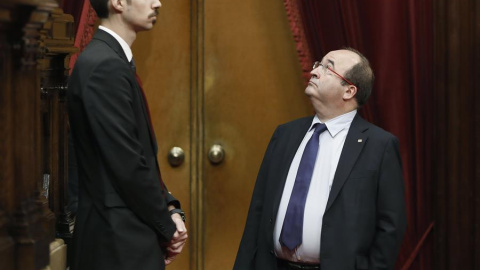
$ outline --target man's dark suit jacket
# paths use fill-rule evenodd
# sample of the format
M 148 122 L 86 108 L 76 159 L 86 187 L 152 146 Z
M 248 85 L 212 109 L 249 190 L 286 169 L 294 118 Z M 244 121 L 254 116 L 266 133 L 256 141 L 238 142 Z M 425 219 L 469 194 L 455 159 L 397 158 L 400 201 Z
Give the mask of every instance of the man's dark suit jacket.
M 406 218 L 404 198 L 404 189 L 398 141 L 393 135 L 367 122 L 357 114 L 350 127 L 339 161 L 323 218 L 320 253 L 321 270 L 380 269 L 393 269 L 406 226 Z M 261 270 L 278 269 L 274 249 L 273 233 L 280 201 L 291 162 L 313 119 L 312 117 L 307 117 L 279 126 L 274 133 L 266 151 L 255 186 L 244 232 L 234 266 L 234 270 Z
M 68 107 L 70 123 L 76 151 L 79 177 L 79 202 L 74 234 L 75 252 L 73 269 L 123 269 L 127 270 L 138 269 L 164 269 L 164 258 L 162 248 L 172 237 L 176 229 L 168 209 L 167 203 L 179 204 L 161 184 L 156 156 L 157 152 L 156 140 L 150 128 L 148 114 L 135 75 L 119 43 L 109 33 L 99 30 L 84 51 L 78 58 L 70 79 L 68 93 Z

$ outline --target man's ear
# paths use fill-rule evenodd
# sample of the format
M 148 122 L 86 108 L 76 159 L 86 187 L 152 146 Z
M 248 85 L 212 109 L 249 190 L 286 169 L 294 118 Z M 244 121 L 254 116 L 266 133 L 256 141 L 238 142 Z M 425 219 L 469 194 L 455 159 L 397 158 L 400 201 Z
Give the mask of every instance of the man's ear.
M 124 0 L 110 0 L 109 3 L 113 9 L 114 13 L 119 13 L 123 11 L 125 7 L 126 1 Z
M 349 100 L 354 98 L 357 92 L 357 87 L 353 85 L 346 85 L 347 88 L 346 89 L 344 93 L 343 98 L 345 100 Z

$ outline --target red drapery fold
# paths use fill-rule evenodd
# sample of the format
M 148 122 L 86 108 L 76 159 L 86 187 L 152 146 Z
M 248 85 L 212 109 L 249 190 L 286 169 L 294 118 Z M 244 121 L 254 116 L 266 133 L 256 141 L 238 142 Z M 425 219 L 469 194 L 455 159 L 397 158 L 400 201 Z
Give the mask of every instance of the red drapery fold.
M 312 51 L 305 35 L 305 32 L 303 27 L 302 18 L 300 14 L 299 5 L 296 1 L 286 1 L 284 2 L 289 22 L 296 45 L 296 50 L 298 54 L 302 69 L 302 73 L 307 82 L 310 77 L 310 73 L 312 66 Z
M 77 29 L 79 24 L 79 20 L 82 15 L 84 3 L 90 1 L 80 0 L 62 0 L 62 8 L 64 12 L 65 13 L 70 14 L 74 17 L 75 29 Z
M 354 0 L 325 0 L 321 1 L 303 0 L 284 0 L 292 31 L 296 41 L 302 66 L 322 58 L 327 52 L 347 46 L 357 49 L 369 59 L 376 75 L 376 82 L 370 99 L 360 112 L 365 118 L 399 137 L 403 164 L 408 220 L 408 227 L 397 263 L 397 269 L 430 269 L 432 252 L 432 237 L 428 235 L 432 228 L 431 195 L 432 178 L 431 157 L 433 131 L 432 112 L 433 42 L 433 11 L 432 0 L 394 0 L 388 1 L 366 0 L 361 2 Z M 303 23 L 296 23 L 299 19 Z M 300 50 L 311 50 L 306 52 Z
M 62 5 L 64 12 L 73 15 L 75 23 L 76 34 L 74 46 L 79 49 L 79 53 L 83 51 L 83 50 L 90 41 L 93 36 L 95 24 L 97 20 L 97 17 L 95 12 L 91 6 L 89 0 L 63 0 Z M 69 65 L 71 72 L 78 56 L 78 53 L 71 57 Z

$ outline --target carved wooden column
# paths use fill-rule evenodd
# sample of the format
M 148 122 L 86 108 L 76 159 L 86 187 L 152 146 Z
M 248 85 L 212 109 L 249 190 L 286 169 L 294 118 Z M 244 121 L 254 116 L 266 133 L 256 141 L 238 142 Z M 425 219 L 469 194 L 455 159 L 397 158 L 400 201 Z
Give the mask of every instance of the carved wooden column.
M 13 18 L 20 20 L 26 19 L 25 23 L 21 21 L 23 33 L 15 28 L 14 37 L 13 70 L 12 79 L 13 129 L 15 194 L 16 207 L 13 216 L 13 228 L 12 233 L 16 242 L 15 260 L 17 269 L 38 269 L 48 264 L 49 260 L 49 243 L 54 240 L 51 224 L 53 217 L 40 200 L 39 193 L 41 174 L 41 157 L 40 108 L 39 79 L 36 64 L 36 59 L 38 52 L 39 32 L 44 22 L 48 19 L 50 6 L 56 4 L 52 1 L 50 5 L 42 6 L 32 3 L 30 7 L 20 6 L 16 9 L 17 14 Z
M 68 25 L 73 19 L 64 16 L 58 8 L 58 0 L 2 0 L 0 4 L 0 205 L 0 270 L 19 269 L 41 269 L 49 264 L 49 244 L 55 239 L 55 217 L 41 191 L 46 157 L 46 149 L 57 149 L 44 143 L 44 123 L 41 117 L 42 104 L 40 87 L 42 82 L 48 88 L 51 83 L 57 83 L 57 81 L 48 79 L 54 70 L 45 71 L 45 59 L 50 59 L 51 63 L 61 61 L 60 65 L 63 69 L 60 76 L 63 80 L 61 85 L 65 85 L 65 65 L 68 61 L 67 56 L 70 51 L 62 49 L 58 44 L 71 42 L 73 46 L 73 41 L 62 38 L 62 25 Z M 57 187 L 54 193 L 59 194 L 64 187 L 59 179 L 64 178 L 66 165 L 61 162 L 66 156 L 57 153 L 58 161 L 56 166 L 64 168 L 56 170 Z M 63 104 L 59 94 L 58 122 L 65 123 Z M 60 134 L 57 141 L 50 141 L 53 145 L 62 143 Z M 58 134 L 65 130 L 65 126 L 60 126 L 56 128 Z M 63 31 L 68 34 L 72 31 Z
M 56 236 L 65 240 L 67 245 L 71 243 L 73 222 L 66 208 L 67 203 L 68 159 L 68 122 L 66 104 L 67 81 L 69 70 L 70 55 L 78 50 L 74 46 L 73 16 L 64 13 L 60 8 L 51 11 L 50 19 L 45 23 L 41 33 L 40 44 L 41 52 L 38 62 L 40 73 L 40 78 L 42 106 L 42 144 L 44 148 L 42 168 L 43 172 L 44 194 L 48 199 L 50 209 L 55 213 L 56 221 Z

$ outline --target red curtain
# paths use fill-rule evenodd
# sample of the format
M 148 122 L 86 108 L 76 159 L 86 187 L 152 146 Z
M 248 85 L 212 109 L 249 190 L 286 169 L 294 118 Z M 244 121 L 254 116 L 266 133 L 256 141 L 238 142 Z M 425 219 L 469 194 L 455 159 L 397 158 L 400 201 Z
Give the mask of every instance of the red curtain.
M 387 1 L 369 0 L 284 0 L 291 27 L 296 41 L 303 69 L 310 68 L 313 61 L 320 60 L 327 52 L 347 46 L 357 49 L 369 59 L 376 75 L 376 80 L 372 95 L 360 113 L 368 120 L 399 137 L 402 158 L 406 190 L 405 194 L 408 214 L 408 227 L 397 263 L 397 269 L 430 269 L 432 252 L 432 237 L 430 232 L 432 227 L 431 194 L 432 179 L 431 154 L 433 132 L 432 113 L 433 69 L 432 65 L 433 51 L 433 13 L 432 0 L 391 0 Z M 309 62 L 308 68 L 304 63 Z M 298 23 L 299 17 L 302 23 Z
M 74 18 L 75 25 L 75 29 L 78 29 L 79 21 L 80 23 L 80 18 L 82 15 L 83 7 L 85 0 L 62 0 L 62 8 L 65 14 L 71 14 Z
M 65 13 L 71 14 L 74 17 L 76 33 L 75 41 L 75 45 L 79 50 L 79 52 L 84 51 L 83 50 L 90 41 L 93 36 L 95 29 L 95 25 L 97 22 L 97 17 L 95 12 L 91 6 L 89 0 L 62 0 L 62 7 Z M 70 72 L 72 70 L 79 53 L 72 55 L 70 62 Z

